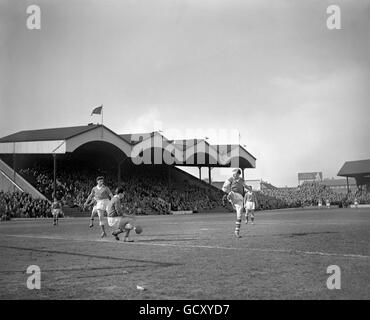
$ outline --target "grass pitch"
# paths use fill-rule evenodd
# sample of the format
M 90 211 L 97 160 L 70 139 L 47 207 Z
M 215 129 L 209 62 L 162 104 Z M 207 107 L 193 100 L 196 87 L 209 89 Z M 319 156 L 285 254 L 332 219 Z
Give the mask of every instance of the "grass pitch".
M 199 214 L 179 216 L 153 216 L 137 217 L 145 231 L 140 235 L 133 235 L 134 243 L 117 242 L 110 234 L 112 230 L 108 228 L 108 238 L 101 239 L 98 225 L 89 230 L 89 217 L 60 219 L 58 227 L 52 227 L 52 220 L 20 220 L 0 223 L 0 299 L 370 299 L 370 209 L 302 209 L 256 212 L 256 225 L 242 225 L 241 240 L 234 237 L 235 214 L 227 213 Z M 29 290 L 26 285 L 27 277 L 26 270 L 29 265 L 38 265 L 41 270 L 41 290 Z M 327 269 L 329 265 L 338 265 L 341 271 L 341 290 L 328 290 L 326 283 L 328 278 Z M 139 285 L 146 290 L 137 290 Z

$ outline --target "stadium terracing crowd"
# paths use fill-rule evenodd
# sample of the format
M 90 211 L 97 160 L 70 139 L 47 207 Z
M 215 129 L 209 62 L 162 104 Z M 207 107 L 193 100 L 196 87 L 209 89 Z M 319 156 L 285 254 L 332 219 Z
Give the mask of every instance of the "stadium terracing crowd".
M 135 214 L 168 214 L 172 210 L 190 210 L 194 212 L 199 212 L 223 206 L 230 208 L 229 204 L 222 201 L 222 191 L 214 188 L 203 188 L 186 182 L 179 184 L 174 183 L 169 187 L 166 179 L 160 174 L 148 176 L 144 173 L 125 176 L 123 185 L 124 191 L 128 195 L 124 200 L 124 206 L 128 213 Z M 324 206 L 327 200 L 333 205 L 346 206 L 354 203 L 356 198 L 358 203 L 370 203 L 370 193 L 363 189 L 349 195 L 333 192 L 329 187 L 315 183 L 305 183 L 295 188 L 265 188 L 261 191 L 256 192 L 259 210 L 266 210 L 284 208 L 293 208 L 317 205 L 320 200 Z M 63 168 L 58 171 L 56 195 L 63 205 L 83 211 L 83 205 L 95 183 L 96 172 L 88 169 L 82 170 L 73 170 L 69 168 Z M 48 200 L 34 199 L 28 194 L 19 192 L 9 193 L 0 192 L 0 217 L 27 217 L 34 218 L 51 216 L 50 204 Z M 21 174 L 25 176 L 41 193 L 51 199 L 53 188 L 52 174 L 50 170 L 42 167 L 37 167 L 19 170 Z M 116 177 L 108 172 L 98 172 L 105 176 L 105 184 L 113 189 L 116 184 Z
M 315 206 L 321 201 L 322 205 L 325 205 L 327 201 L 332 205 L 337 205 L 341 207 L 344 207 L 354 203 L 356 199 L 359 204 L 363 204 L 370 203 L 370 193 L 365 189 L 360 189 L 355 192 L 350 192 L 349 194 L 336 192 L 332 190 L 327 186 L 314 182 L 310 183 L 305 183 L 295 188 L 269 188 L 263 189 L 262 193 L 257 193 L 257 196 L 263 209 L 286 208 L 291 208 Z
M 172 210 L 190 210 L 195 212 L 209 210 L 221 205 L 222 192 L 218 190 L 200 187 L 185 183 L 178 184 L 174 183 L 170 188 L 165 178 L 159 174 L 155 176 L 148 177 L 144 173 L 126 176 L 122 185 L 125 192 L 128 196 L 124 198 L 123 204 L 128 213 L 135 214 L 168 214 Z M 95 184 L 96 172 L 88 169 L 75 171 L 70 168 L 58 170 L 56 198 L 61 201 L 63 205 L 72 208 L 76 208 L 83 212 L 83 206 L 92 188 Z M 16 192 L 14 193 L 6 193 L 2 192 L 0 195 L 0 213 L 13 217 L 46 217 L 51 216 L 50 205 L 47 200 L 32 199 L 29 194 Z M 43 194 L 50 199 L 52 198 L 53 186 L 52 172 L 49 169 L 40 167 L 34 168 L 22 169 L 19 172 L 24 176 Z M 108 172 L 98 172 L 105 176 L 105 184 L 113 190 L 116 185 L 116 177 Z

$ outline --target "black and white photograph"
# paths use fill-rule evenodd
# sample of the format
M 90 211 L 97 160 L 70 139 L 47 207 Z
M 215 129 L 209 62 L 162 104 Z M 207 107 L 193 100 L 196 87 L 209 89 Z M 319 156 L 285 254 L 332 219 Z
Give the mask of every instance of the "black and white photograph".
M 237 318 L 231 301 L 272 300 L 370 300 L 370 0 L 0 0 L 0 300 L 119 300 L 124 303 L 135 302 L 130 310 L 135 319 L 193 317 Z

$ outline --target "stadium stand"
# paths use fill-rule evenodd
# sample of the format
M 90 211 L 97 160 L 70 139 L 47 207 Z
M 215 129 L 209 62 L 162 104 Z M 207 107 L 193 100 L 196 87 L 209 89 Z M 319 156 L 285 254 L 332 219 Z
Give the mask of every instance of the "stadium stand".
M 0 209 L 0 213 L 6 217 L 50 217 L 49 205 L 54 193 L 64 206 L 78 212 L 83 210 L 82 206 L 93 186 L 97 175 L 104 175 L 106 184 L 113 190 L 122 183 L 127 196 L 124 201 L 126 210 L 136 214 L 165 214 L 175 211 L 189 211 L 198 212 L 213 209 L 221 205 L 222 193 L 216 188 L 190 175 L 173 165 L 150 165 L 134 165 L 133 153 L 136 158 L 148 151 L 152 158 L 153 149 L 147 149 L 153 145 L 153 141 L 163 147 L 160 152 L 164 157 L 165 148 L 173 142 L 166 139 L 157 132 L 146 134 L 118 135 L 104 126 L 98 125 L 24 131 L 13 134 L 0 139 L 0 160 L 7 175 L 3 180 Z M 184 155 L 180 152 L 177 165 L 205 167 L 230 166 L 235 158 L 235 150 L 242 147 L 232 145 L 226 146 L 212 146 L 200 139 L 191 146 L 195 151 L 188 152 L 186 141 L 173 143 L 174 148 L 181 146 Z M 242 148 L 240 159 L 242 169 L 255 167 L 255 158 Z M 209 159 L 208 153 L 214 157 L 216 150 L 223 153 L 223 160 L 230 158 L 229 163 L 208 163 Z M 18 188 L 16 192 L 8 192 L 15 189 L 17 181 L 25 181 L 24 188 Z M 205 157 L 198 156 L 197 144 L 204 143 L 198 150 L 207 153 Z M 199 163 L 200 158 L 204 159 L 206 163 Z M 191 160 L 182 163 L 181 159 Z

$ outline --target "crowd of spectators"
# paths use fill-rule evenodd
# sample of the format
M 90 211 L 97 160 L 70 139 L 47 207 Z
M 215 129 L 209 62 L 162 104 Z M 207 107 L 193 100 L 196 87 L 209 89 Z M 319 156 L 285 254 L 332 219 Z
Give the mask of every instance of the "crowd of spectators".
M 21 192 L 6 192 L 0 191 L 0 215 L 3 220 L 8 220 L 14 217 L 35 218 L 47 217 L 51 217 L 51 212 L 50 205 L 49 201 L 40 199 L 33 199 L 31 195 Z
M 185 210 L 191 210 L 195 212 L 209 210 L 221 205 L 222 192 L 212 189 L 207 186 L 203 187 L 196 186 L 188 183 L 173 183 L 169 186 L 166 174 L 161 170 L 148 172 L 144 170 L 135 170 L 134 172 L 128 173 L 122 178 L 122 183 L 126 196 L 123 200 L 123 204 L 129 213 L 140 214 L 167 214 L 172 210 L 176 211 Z M 84 210 L 83 206 L 91 190 L 96 184 L 95 180 L 97 175 L 103 175 L 105 178 L 105 183 L 114 193 L 114 189 L 117 185 L 117 176 L 112 173 L 114 172 L 102 171 L 97 172 L 95 169 L 87 168 L 75 170 L 70 166 L 65 168 L 63 167 L 58 168 L 58 173 L 56 181 L 56 196 L 62 202 L 64 206 L 74 207 L 82 211 Z M 53 190 L 53 177 L 51 168 L 38 166 L 33 168 L 21 169 L 20 173 L 27 179 L 43 194 L 51 199 Z
M 136 169 L 126 173 L 122 178 L 122 183 L 126 196 L 123 200 L 124 207 L 129 214 L 167 214 L 171 211 L 187 211 L 200 212 L 222 206 L 232 210 L 231 205 L 222 198 L 223 192 L 214 188 L 196 185 L 185 182 L 178 183 L 174 181 L 169 187 L 166 170 L 144 170 Z M 264 188 L 256 193 L 259 210 L 316 206 L 321 202 L 324 206 L 327 201 L 333 205 L 345 206 L 355 203 L 370 203 L 370 194 L 365 188 L 348 194 L 338 193 L 325 186 L 318 183 L 304 183 L 296 188 Z M 64 206 L 75 208 L 80 211 L 87 210 L 83 206 L 91 190 L 96 184 L 96 175 L 104 175 L 105 183 L 113 192 L 117 184 L 117 176 L 108 171 L 100 171 L 86 167 L 82 169 L 71 166 L 60 166 L 56 181 L 56 196 Z M 34 199 L 28 194 L 19 192 L 11 193 L 0 192 L 0 216 L 10 217 L 51 217 L 50 202 L 46 200 Z M 52 169 L 41 165 L 26 169 L 21 169 L 20 173 L 28 180 L 43 194 L 52 201 L 53 183 Z
M 296 188 L 266 188 L 256 194 L 262 208 L 263 209 L 290 208 L 298 207 L 317 206 L 320 202 L 324 206 L 327 202 L 333 205 L 337 205 L 341 207 L 347 206 L 355 203 L 355 198 L 359 204 L 364 203 L 370 203 L 370 194 L 364 189 L 360 189 L 355 192 L 347 194 L 334 191 L 327 186 L 312 182 L 306 182 Z

